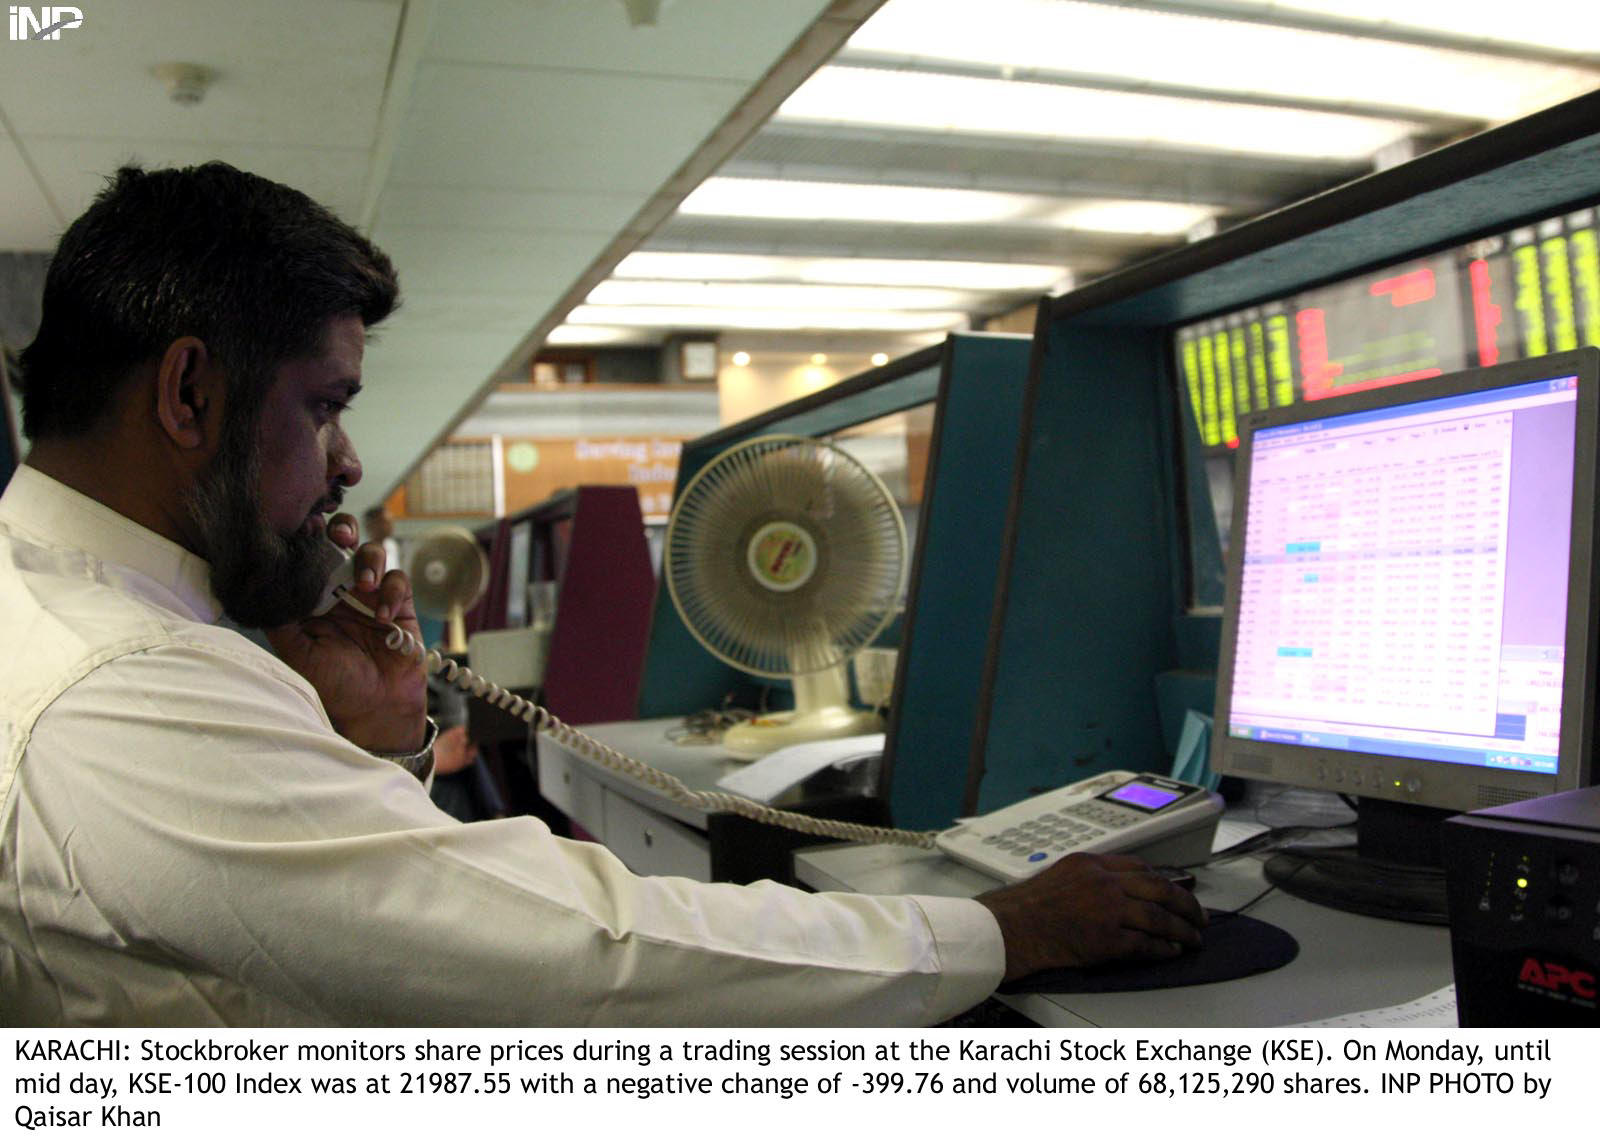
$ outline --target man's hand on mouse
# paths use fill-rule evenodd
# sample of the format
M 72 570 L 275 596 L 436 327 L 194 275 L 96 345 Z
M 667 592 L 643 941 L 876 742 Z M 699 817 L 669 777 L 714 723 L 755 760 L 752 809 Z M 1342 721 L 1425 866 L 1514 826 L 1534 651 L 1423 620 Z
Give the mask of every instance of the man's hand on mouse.
M 1172 883 L 1141 860 L 1130 856 L 1076 853 L 1030 878 L 979 896 L 998 921 L 1006 946 L 1005 980 L 1011 981 L 1043 969 L 1086 966 L 1118 959 L 1158 959 L 1174 957 L 1200 945 L 1207 915 L 1192 893 Z

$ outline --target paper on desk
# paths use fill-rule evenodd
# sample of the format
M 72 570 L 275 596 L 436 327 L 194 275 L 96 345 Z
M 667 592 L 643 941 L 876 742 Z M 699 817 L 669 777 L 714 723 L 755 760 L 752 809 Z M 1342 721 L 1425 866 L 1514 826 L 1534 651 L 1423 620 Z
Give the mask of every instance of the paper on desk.
M 1270 829 L 1267 825 L 1251 819 L 1232 818 L 1224 817 L 1218 823 L 1211 849 L 1213 854 L 1222 852 Z
M 1349 1014 L 1333 1018 L 1303 1023 L 1298 1027 L 1317 1028 L 1457 1028 L 1458 1022 L 1455 987 L 1451 985 L 1401 1005 Z
M 828 740 L 808 742 L 779 749 L 744 768 L 730 773 L 717 781 L 717 787 L 765 804 L 816 773 L 833 766 L 845 767 L 852 763 L 877 758 L 884 752 L 886 735 L 878 733 Z

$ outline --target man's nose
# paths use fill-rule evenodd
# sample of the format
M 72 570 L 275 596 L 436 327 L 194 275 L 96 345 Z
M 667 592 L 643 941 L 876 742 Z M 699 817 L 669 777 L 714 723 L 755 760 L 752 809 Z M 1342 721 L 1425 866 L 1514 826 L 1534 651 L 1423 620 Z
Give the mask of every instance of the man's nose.
M 359 483 L 363 473 L 362 466 L 352 441 L 342 429 L 338 429 L 329 451 L 328 460 L 328 475 L 330 482 L 337 481 L 347 487 Z

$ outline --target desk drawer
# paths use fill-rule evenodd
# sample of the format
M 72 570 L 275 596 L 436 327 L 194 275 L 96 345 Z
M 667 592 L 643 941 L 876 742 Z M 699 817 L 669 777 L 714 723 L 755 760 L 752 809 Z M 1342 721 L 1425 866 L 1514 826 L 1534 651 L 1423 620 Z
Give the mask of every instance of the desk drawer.
M 603 841 L 605 828 L 603 790 L 599 783 L 587 776 L 580 765 L 566 749 L 541 737 L 538 741 L 537 771 L 540 794 L 597 839 Z
M 609 789 L 603 789 L 605 826 L 604 843 L 631 869 L 638 874 L 683 876 L 701 881 L 711 881 L 710 845 L 708 839 L 697 831 L 641 807 Z

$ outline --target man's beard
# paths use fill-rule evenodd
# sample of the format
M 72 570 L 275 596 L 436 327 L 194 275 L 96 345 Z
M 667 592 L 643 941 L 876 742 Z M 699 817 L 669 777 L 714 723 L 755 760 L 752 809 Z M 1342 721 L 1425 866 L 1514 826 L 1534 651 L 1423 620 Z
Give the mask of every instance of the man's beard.
M 211 566 L 211 587 L 226 616 L 241 627 L 271 629 L 306 616 L 320 598 L 324 581 L 337 562 L 331 542 L 321 532 L 300 532 L 284 536 L 273 531 L 264 518 L 260 501 L 260 451 L 250 432 L 231 432 L 208 472 L 186 496 L 186 505 L 204 543 L 204 554 Z

